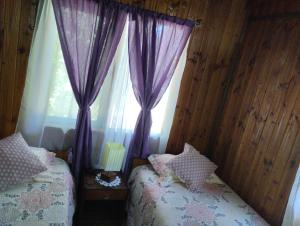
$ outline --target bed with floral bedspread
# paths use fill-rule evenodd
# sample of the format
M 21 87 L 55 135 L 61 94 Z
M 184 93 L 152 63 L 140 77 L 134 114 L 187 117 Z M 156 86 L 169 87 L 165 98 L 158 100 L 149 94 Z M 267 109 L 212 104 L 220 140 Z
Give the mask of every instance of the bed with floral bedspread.
M 62 159 L 55 158 L 50 164 L 47 171 L 37 175 L 32 180 L 14 187 L 4 192 L 0 193 L 0 226 L 72 226 L 72 219 L 74 212 L 73 185 L 73 180 L 67 164 Z
M 158 182 L 158 177 L 150 165 L 145 165 L 134 168 L 129 180 L 130 195 L 128 203 L 128 215 L 127 224 L 130 226 L 144 226 L 148 225 L 157 226 L 218 226 L 263 226 L 268 225 L 261 217 L 224 183 L 215 175 L 212 176 L 198 193 L 193 193 L 189 191 L 180 183 L 175 183 L 167 187 L 160 186 Z

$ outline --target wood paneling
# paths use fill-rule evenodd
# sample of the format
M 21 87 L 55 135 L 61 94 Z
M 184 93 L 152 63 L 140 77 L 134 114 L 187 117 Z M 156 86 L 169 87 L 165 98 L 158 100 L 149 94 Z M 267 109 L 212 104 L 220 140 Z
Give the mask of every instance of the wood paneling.
M 212 148 L 213 158 L 219 166 L 218 174 L 253 207 L 266 219 L 273 225 L 281 225 L 284 212 L 293 181 L 300 162 L 300 50 L 299 42 L 300 38 L 300 18 L 291 16 L 274 17 L 268 14 L 269 18 L 261 14 L 260 17 L 251 18 L 246 34 L 241 53 L 241 57 L 228 97 L 223 114 L 223 118 L 217 134 L 213 135 L 217 137 L 214 147 Z
M 17 121 L 18 114 L 23 91 L 26 73 L 27 64 L 34 24 L 37 4 L 36 1 L 20 0 L 1 0 L 0 3 L 0 79 L 0 121 L 1 125 L 0 130 L 0 138 L 9 135 L 14 132 Z
M 300 0 L 251 0 L 250 2 L 249 0 L 249 5 L 251 13 L 251 17 L 254 18 L 260 18 L 260 19 L 264 18 L 285 17 L 291 17 L 298 16 L 299 18 L 300 6 Z
M 203 153 L 207 153 L 209 140 L 209 136 L 213 127 L 215 116 L 218 110 L 218 106 L 222 103 L 230 75 L 228 73 L 234 50 L 239 45 L 240 34 L 244 24 L 246 15 L 246 1 L 240 0 L 225 1 L 212 0 L 208 1 L 196 1 L 197 4 L 189 4 L 187 18 L 201 20 L 201 26 L 195 29 L 191 38 L 187 62 L 182 81 L 175 114 L 167 149 L 170 153 L 180 153 L 183 148 L 184 142 L 188 141 Z

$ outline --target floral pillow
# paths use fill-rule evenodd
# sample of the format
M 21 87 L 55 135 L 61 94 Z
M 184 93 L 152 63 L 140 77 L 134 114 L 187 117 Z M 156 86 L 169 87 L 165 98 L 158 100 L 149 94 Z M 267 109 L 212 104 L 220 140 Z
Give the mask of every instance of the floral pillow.
M 167 167 L 166 163 L 175 158 L 175 155 L 169 154 L 153 154 L 149 156 L 148 159 L 156 173 L 160 176 L 159 179 L 159 184 L 163 186 L 168 186 L 175 182 L 179 182 L 179 180 L 172 170 Z
M 217 168 L 217 166 L 207 158 L 199 153 L 195 148 L 190 145 L 186 143 L 184 147 L 184 151 L 171 160 L 166 164 L 170 169 L 174 171 L 175 175 L 184 183 L 185 183 L 188 189 L 194 192 L 200 191 L 201 186 L 205 184 L 206 180 Z
M 0 192 L 7 190 L 11 186 L 18 184 L 28 179 L 31 179 L 35 175 L 47 170 L 47 167 L 41 162 L 37 156 L 33 154 L 30 148 L 20 133 L 18 133 L 10 136 L 1 140 L 0 141 Z
M 49 166 L 55 158 L 56 154 L 53 152 L 47 151 L 46 149 L 42 148 L 31 147 L 31 151 L 38 157 L 41 162 L 47 166 Z

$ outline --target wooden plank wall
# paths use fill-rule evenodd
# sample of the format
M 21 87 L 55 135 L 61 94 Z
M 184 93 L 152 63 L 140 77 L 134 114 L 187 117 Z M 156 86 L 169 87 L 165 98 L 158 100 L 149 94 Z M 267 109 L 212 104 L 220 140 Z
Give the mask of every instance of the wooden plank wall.
M 200 22 L 200 27 L 195 28 L 191 37 L 188 58 L 182 81 L 172 128 L 167 148 L 167 151 L 171 153 L 180 153 L 186 141 L 191 142 L 199 151 L 206 153 L 209 139 L 208 139 L 214 124 L 214 119 L 219 107 L 223 100 L 223 95 L 226 90 L 230 76 L 229 71 L 234 50 L 238 47 L 240 38 L 241 31 L 245 22 L 246 14 L 246 1 L 242 0 L 195 0 L 187 1 L 184 0 L 180 1 L 170 1 L 161 5 L 161 1 L 145 1 L 145 7 L 154 10 L 164 12 L 181 17 L 196 20 Z
M 223 118 L 217 134 L 211 134 L 216 138 L 212 148 L 212 157 L 219 166 L 219 175 L 254 208 L 273 225 L 281 225 L 282 220 L 290 191 L 300 160 L 300 47 L 299 43 L 300 37 L 300 0 L 288 1 L 254 1 L 252 6 L 253 10 L 246 33 L 241 52 L 241 56 L 223 113 L 219 117 Z
M 36 1 L 20 0 L 1 0 L 0 5 L 0 81 L 0 137 L 4 137 L 14 132 L 17 121 L 18 114 L 24 86 L 29 50 L 35 21 L 35 17 L 37 5 Z

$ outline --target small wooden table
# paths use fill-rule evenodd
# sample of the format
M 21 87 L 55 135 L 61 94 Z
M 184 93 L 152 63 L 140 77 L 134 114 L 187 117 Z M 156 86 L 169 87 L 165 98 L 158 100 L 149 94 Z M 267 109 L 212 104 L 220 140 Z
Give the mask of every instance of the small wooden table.
M 95 175 L 87 173 L 84 176 L 84 181 L 83 188 L 82 190 L 83 194 L 81 194 L 84 198 L 85 201 L 92 200 L 127 200 L 128 188 L 126 184 L 125 177 L 119 173 L 118 175 L 121 179 L 121 183 L 119 186 L 115 187 L 106 187 L 99 184 L 95 181 Z
M 128 189 L 124 175 L 118 173 L 118 175 L 121 179 L 121 183 L 119 186 L 115 187 L 106 187 L 99 184 L 95 181 L 95 176 L 97 175 L 90 173 L 85 173 L 84 176 L 79 196 L 80 203 L 79 210 L 79 218 L 83 217 L 84 210 L 84 206 L 86 201 L 122 201 L 124 205 L 124 213 L 125 211 L 125 205 L 127 198 L 128 193 Z

